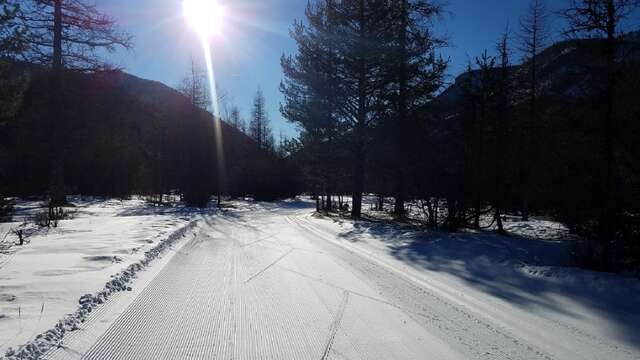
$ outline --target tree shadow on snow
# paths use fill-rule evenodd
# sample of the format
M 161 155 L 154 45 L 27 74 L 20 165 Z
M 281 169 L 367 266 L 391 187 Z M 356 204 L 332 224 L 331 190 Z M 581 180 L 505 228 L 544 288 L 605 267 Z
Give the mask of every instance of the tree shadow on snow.
M 179 205 L 167 205 L 163 206 L 144 206 L 125 209 L 116 214 L 123 217 L 130 216 L 147 216 L 168 215 L 183 216 L 196 214 L 197 215 L 210 215 L 220 211 L 220 209 L 211 207 L 207 208 L 196 208 Z
M 613 274 L 598 273 L 569 267 L 569 241 L 552 241 L 500 235 L 488 232 L 472 233 L 449 233 L 430 231 L 417 231 L 415 227 L 384 222 L 359 221 L 352 224 L 354 229 L 342 233 L 339 237 L 352 242 L 362 241 L 368 235 L 386 244 L 394 258 L 416 268 L 445 273 L 454 276 L 470 286 L 515 305 L 527 311 L 538 308 L 578 319 L 584 315 L 562 302 L 562 297 L 567 298 L 606 317 L 616 326 L 614 337 L 635 348 L 640 348 L 640 280 Z

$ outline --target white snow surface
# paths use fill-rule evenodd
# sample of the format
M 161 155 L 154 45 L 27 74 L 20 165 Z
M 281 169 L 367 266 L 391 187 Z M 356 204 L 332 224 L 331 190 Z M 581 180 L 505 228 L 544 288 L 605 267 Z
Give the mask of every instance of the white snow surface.
M 11 245 L 18 240 L 9 230 L 19 226 L 37 212 L 43 211 L 39 202 L 18 202 L 15 218 L 20 222 L 0 224 L 0 237 L 3 246 L 0 255 L 0 355 L 10 354 L 24 344 L 28 343 L 21 356 L 28 358 L 27 354 L 36 355 L 61 340 L 67 330 L 74 329 L 95 306 L 103 302 L 115 292 L 130 290 L 130 283 L 133 277 L 170 244 L 184 234 L 185 227 L 192 222 L 194 214 L 177 207 L 154 207 L 141 200 L 107 200 L 74 198 L 71 203 L 75 206 L 66 209 L 74 214 L 70 219 L 60 221 L 58 228 L 38 228 L 34 225 L 28 225 L 26 230 L 33 232 L 24 246 Z
M 569 243 L 551 236 L 563 227 L 546 219 L 526 223 L 512 222 L 511 229 L 528 236 L 503 237 L 490 233 L 447 233 L 419 231 L 385 221 L 356 221 L 312 215 L 313 202 L 291 201 L 273 204 L 235 202 L 232 209 L 214 214 L 201 214 L 195 236 L 186 238 L 171 256 L 164 257 L 132 283 L 132 290 L 113 297 L 96 307 L 59 346 L 46 351 L 45 359 L 403 359 L 521 359 L 620 360 L 640 358 L 640 280 L 567 267 Z M 542 234 L 547 240 L 533 239 L 534 234 Z M 16 280 L 20 274 L 12 274 L 6 278 Z

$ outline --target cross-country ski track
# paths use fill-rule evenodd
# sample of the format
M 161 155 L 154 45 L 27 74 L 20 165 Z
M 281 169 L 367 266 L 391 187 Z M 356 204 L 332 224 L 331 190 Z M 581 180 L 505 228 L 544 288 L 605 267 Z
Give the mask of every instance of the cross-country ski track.
M 445 276 L 438 276 L 340 234 L 331 220 L 313 218 L 308 206 L 274 206 L 259 206 L 245 211 L 231 210 L 222 214 L 204 215 L 196 236 L 185 240 L 168 258 L 154 265 L 154 270 L 142 275 L 133 285 L 134 291 L 113 299 L 90 315 L 80 329 L 67 336 L 61 346 L 45 354 L 46 359 L 303 359 L 588 359 L 624 360 L 640 358 L 638 349 L 588 326 L 581 326 L 516 305 L 457 282 L 447 282 Z

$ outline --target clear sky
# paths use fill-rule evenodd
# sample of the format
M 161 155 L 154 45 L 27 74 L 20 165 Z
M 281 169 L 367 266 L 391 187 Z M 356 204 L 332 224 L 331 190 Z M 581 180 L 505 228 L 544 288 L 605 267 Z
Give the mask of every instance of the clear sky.
M 293 127 L 279 114 L 279 104 L 282 99 L 279 89 L 282 74 L 279 63 L 281 55 L 295 53 L 295 44 L 288 35 L 294 19 L 303 19 L 307 0 L 219 0 L 226 8 L 226 18 L 222 35 L 213 39 L 214 61 L 219 88 L 228 94 L 228 102 L 238 105 L 245 120 L 249 116 L 253 97 L 259 86 L 264 91 L 268 106 L 269 115 L 277 138 L 281 130 L 287 137 L 295 134 Z M 202 49 L 198 39 L 183 21 L 181 0 L 96 0 L 99 8 L 117 19 L 120 27 L 134 36 L 134 49 L 128 52 L 120 50 L 115 56 L 115 62 L 124 67 L 126 71 L 140 77 L 160 81 L 170 86 L 176 86 L 188 70 L 191 56 L 197 59 L 202 59 Z M 517 30 L 520 18 L 526 11 L 530 0 L 448 0 L 445 13 L 438 25 L 438 31 L 448 37 L 452 46 L 442 52 L 451 59 L 449 74 L 453 76 L 463 71 L 470 57 L 478 55 L 485 49 L 492 51 L 498 38 L 507 25 Z M 565 4 L 567 0 L 548 0 L 547 4 L 557 8 Z M 563 25 L 556 21 L 553 26 L 557 29 Z

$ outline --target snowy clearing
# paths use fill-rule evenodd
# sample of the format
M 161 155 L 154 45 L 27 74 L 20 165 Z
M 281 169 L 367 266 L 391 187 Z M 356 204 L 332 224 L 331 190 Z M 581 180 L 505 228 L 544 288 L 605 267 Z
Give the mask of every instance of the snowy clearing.
M 234 209 L 212 216 L 204 216 L 196 237 L 186 240 L 173 257 L 160 262 L 154 271 L 146 272 L 126 296 L 110 299 L 64 340 L 63 345 L 46 354 L 46 359 L 156 359 L 160 358 L 309 359 L 587 359 L 636 359 L 640 357 L 639 282 L 634 279 L 564 267 L 566 246 L 563 242 L 501 237 L 491 234 L 455 234 L 414 232 L 384 223 L 341 221 L 311 215 L 313 204 L 306 202 L 284 202 L 277 204 L 237 203 Z
M 92 299 L 86 295 L 103 291 L 103 298 L 108 297 L 111 292 L 126 289 L 128 280 L 139 266 L 132 265 L 147 262 L 157 255 L 167 240 L 172 240 L 171 235 L 191 222 L 195 215 L 177 207 L 153 207 L 140 200 L 105 200 L 76 198 L 71 202 L 76 206 L 68 209 L 73 213 L 72 219 L 60 221 L 58 228 L 38 228 L 34 226 L 27 227 L 32 233 L 24 246 L 10 245 L 18 240 L 9 231 L 42 210 L 38 202 L 19 202 L 15 217 L 19 222 L 0 224 L 0 234 L 4 241 L 4 250 L 0 257 L 0 354 L 33 340 L 39 334 L 58 326 L 62 319 L 69 328 L 81 320 Z M 59 332 L 54 337 L 62 336 Z

